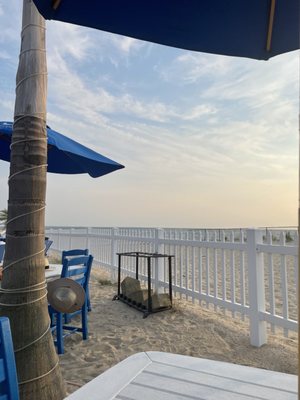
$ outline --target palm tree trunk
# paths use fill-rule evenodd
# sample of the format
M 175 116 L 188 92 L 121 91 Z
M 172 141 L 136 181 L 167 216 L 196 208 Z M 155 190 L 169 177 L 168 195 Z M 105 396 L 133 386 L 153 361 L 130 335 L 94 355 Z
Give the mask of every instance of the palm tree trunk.
M 46 114 L 47 73 L 45 43 L 45 23 L 31 0 L 23 0 L 23 20 L 21 50 L 17 78 L 14 124 L 12 141 L 9 186 L 8 217 L 4 266 L 0 303 L 0 315 L 9 316 L 13 336 L 21 400 L 62 400 L 65 395 L 64 382 L 62 378 L 52 336 L 50 332 L 45 280 L 45 259 L 44 255 L 46 174 L 47 155 Z

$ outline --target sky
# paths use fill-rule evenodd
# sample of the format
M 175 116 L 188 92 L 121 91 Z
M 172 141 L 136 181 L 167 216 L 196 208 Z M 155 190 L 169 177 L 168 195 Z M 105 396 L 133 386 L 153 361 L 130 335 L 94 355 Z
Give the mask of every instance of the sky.
M 298 202 L 298 125 L 299 103 L 299 51 L 278 56 L 266 62 L 247 59 L 206 54 L 176 49 L 60 22 L 47 21 L 48 102 L 47 107 L 47 123 L 51 128 L 124 165 L 125 169 L 94 179 L 87 175 L 69 175 L 47 174 L 46 225 L 51 226 L 110 226 L 210 228 L 296 226 Z M 13 121 L 16 76 L 20 43 L 22 0 L 0 0 L 0 121 Z M 7 208 L 9 164 L 0 160 L 0 209 Z

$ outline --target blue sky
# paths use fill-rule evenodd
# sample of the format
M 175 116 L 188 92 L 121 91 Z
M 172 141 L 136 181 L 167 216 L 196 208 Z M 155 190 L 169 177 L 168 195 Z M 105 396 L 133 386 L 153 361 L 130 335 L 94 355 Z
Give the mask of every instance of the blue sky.
M 48 174 L 46 224 L 51 225 L 98 226 L 225 227 L 284 226 L 297 224 L 298 150 L 299 80 L 299 52 L 279 56 L 267 62 L 183 51 L 94 30 L 47 20 L 48 100 L 48 126 L 123 164 L 126 168 L 95 180 L 86 175 L 69 176 Z M 15 81 L 20 43 L 22 0 L 0 0 L 0 120 L 13 120 Z M 6 207 L 8 194 L 7 183 L 9 164 L 0 160 L 0 209 Z

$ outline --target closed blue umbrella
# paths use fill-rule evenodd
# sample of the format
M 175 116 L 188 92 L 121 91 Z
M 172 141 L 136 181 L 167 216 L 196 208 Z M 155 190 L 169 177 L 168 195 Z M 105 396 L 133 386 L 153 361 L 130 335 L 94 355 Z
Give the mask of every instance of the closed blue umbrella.
M 92 150 L 69 138 L 47 127 L 48 153 L 48 172 L 66 174 L 76 174 L 87 173 L 94 178 L 104 175 L 119 169 L 124 168 L 124 166 Z M 12 134 L 13 124 L 12 122 L 0 122 L 0 159 L 10 162 L 10 147 Z
M 76 0 L 33 0 L 42 16 L 47 19 L 57 20 L 94 28 L 135 38 L 179 48 L 204 52 L 258 59 L 268 59 L 279 54 L 299 49 L 299 0 L 168 0 L 116 0 L 104 1 L 92 0 L 88 1 Z

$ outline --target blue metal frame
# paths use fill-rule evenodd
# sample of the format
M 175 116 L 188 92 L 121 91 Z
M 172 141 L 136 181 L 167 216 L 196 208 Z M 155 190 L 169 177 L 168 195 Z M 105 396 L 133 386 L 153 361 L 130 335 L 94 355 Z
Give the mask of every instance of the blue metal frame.
M 0 264 L 2 261 L 4 256 L 5 250 L 5 244 L 1 244 L 0 242 Z
M 12 338 L 11 333 L 9 319 L 6 317 L 0 317 L 0 400 L 19 400 L 18 380 L 17 377 L 15 361 Z

